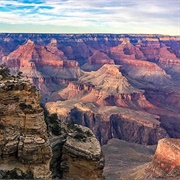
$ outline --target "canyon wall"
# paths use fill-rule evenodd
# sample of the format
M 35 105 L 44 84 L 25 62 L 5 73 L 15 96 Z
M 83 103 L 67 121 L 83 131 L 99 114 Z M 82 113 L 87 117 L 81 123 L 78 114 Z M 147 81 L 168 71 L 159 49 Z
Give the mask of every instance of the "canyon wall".
M 115 137 L 121 138 L 130 141 L 125 135 L 120 135 L 126 130 L 126 123 L 129 124 L 137 136 L 133 141 L 138 143 L 155 144 L 161 137 L 167 137 L 180 138 L 180 125 L 179 121 L 180 115 L 179 97 L 180 91 L 179 71 L 180 53 L 180 36 L 147 35 L 121 34 L 0 34 L 0 62 L 6 64 L 15 75 L 22 70 L 22 77 L 31 81 L 41 93 L 42 97 L 41 101 L 48 109 L 50 113 L 57 113 L 63 120 L 70 113 L 75 122 L 91 128 L 101 143 L 102 144 L 106 143 L 110 138 Z M 81 118 L 71 113 L 75 107 L 85 115 Z M 113 121 L 111 117 L 123 117 L 125 113 L 129 114 L 124 118 L 117 118 Z M 144 132 L 148 137 L 143 141 L 141 137 Z M 85 118 L 87 113 L 92 114 L 90 118 Z M 145 124 L 143 121 L 144 117 L 148 117 Z M 114 124 L 118 124 L 119 128 L 114 128 Z M 132 117 L 137 114 L 137 119 Z M 149 136 L 154 137 L 149 140 Z M 100 120 L 95 117 L 101 117 Z
M 60 123 L 56 117 L 51 116 L 50 121 L 48 121 L 48 115 L 44 115 L 44 111 L 40 104 L 40 95 L 36 88 L 29 81 L 25 81 L 17 76 L 11 76 L 8 69 L 4 66 L 0 66 L 0 143 L 0 178 L 17 179 L 41 179 L 62 178 L 66 179 L 71 178 L 81 179 L 85 177 L 96 179 L 101 179 L 104 165 L 104 161 L 100 145 L 98 141 L 90 129 L 80 126 L 71 124 L 67 124 L 60 125 Z M 74 172 L 74 169 L 78 169 L 80 172 Z
M 0 68 L 2 78 L 0 82 L 0 145 L 0 150 L 1 160 L 0 171 L 1 171 L 0 176 L 2 178 L 16 178 L 25 176 L 27 178 L 50 178 L 51 174 L 49 167 L 52 155 L 52 151 L 49 142 L 47 134 L 47 130 L 46 125 L 44 119 L 44 112 L 39 103 L 40 99 L 40 96 L 36 88 L 29 83 L 5 73 L 7 68 L 1 67 Z M 12 174 L 10 173 L 14 174 L 14 177 L 8 177 Z

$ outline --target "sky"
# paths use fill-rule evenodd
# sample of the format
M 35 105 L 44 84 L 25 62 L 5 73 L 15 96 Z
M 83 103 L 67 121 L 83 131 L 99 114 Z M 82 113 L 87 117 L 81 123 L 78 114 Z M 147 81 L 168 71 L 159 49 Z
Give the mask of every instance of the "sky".
M 37 33 L 111 33 L 122 34 L 126 33 L 141 34 L 157 34 L 176 35 L 180 35 L 180 0 L 0 0 L 0 32 L 17 32 L 26 33 L 24 32 Z

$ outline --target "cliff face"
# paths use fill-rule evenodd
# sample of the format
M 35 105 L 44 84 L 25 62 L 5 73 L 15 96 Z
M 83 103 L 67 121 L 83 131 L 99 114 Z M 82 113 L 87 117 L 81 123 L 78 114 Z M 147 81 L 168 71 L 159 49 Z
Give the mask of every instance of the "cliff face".
M 68 132 L 68 136 L 65 143 L 62 148 L 62 158 L 61 165 L 60 165 L 63 172 L 63 177 L 69 179 L 98 179 L 96 180 L 102 179 L 102 174 L 104 166 L 104 157 L 103 159 L 101 148 L 98 141 L 90 129 L 82 126 L 74 125 L 73 125 L 71 129 L 66 132 Z
M 105 144 L 110 139 L 114 137 L 128 141 L 144 144 L 156 144 L 159 139 L 166 137 L 180 138 L 180 125 L 179 121 L 180 115 L 179 97 L 180 91 L 179 73 L 180 68 L 179 64 L 180 56 L 180 37 L 156 35 L 122 35 L 100 34 L 81 34 L 76 35 L 70 34 L 66 35 L 50 34 L 0 34 L 0 63 L 6 63 L 15 74 L 19 71 L 23 72 L 22 76 L 26 79 L 29 79 L 40 91 L 43 97 L 43 103 L 48 109 L 50 113 L 57 113 L 60 119 L 66 121 L 69 119 L 74 123 L 90 127 L 95 134 L 101 144 Z M 8 144 L 9 140 L 2 140 L 1 153 L 5 155 L 11 153 L 13 158 L 21 157 L 23 163 L 28 160 L 23 156 L 25 147 L 29 150 L 28 142 L 36 143 L 36 137 L 29 138 L 21 134 L 18 140 L 13 136 L 16 141 Z M 53 149 L 53 159 L 50 164 L 51 169 L 60 169 L 60 161 L 62 156 L 57 152 L 62 151 L 64 145 L 74 141 L 68 133 L 63 134 L 55 124 L 51 127 L 56 133 L 56 137 L 52 136 L 50 142 Z M 11 112 L 17 110 L 18 117 L 22 115 L 29 120 L 31 111 L 30 100 L 26 101 L 25 94 L 21 93 L 25 97 L 21 102 L 14 96 L 7 101 L 21 103 L 18 107 L 7 105 L 2 103 L 2 117 L 6 111 Z M 17 88 L 13 85 L 14 81 L 5 82 L 3 74 L 0 78 L 3 82 L 1 85 L 2 93 L 15 91 L 13 88 L 17 89 L 22 87 Z M 32 127 L 26 132 L 37 131 L 39 136 L 44 133 L 44 124 L 33 126 L 33 123 L 28 123 L 27 127 Z M 7 126 L 19 129 L 14 131 L 7 130 L 9 134 L 23 131 L 23 123 L 18 119 L 19 124 Z M 74 162 L 75 151 L 66 153 L 64 162 Z M 73 169 L 77 169 L 78 164 L 70 166 L 68 165 L 65 173 L 67 178 L 71 176 Z M 12 117 L 16 119 L 18 118 L 12 115 L 6 121 L 2 119 L 2 123 L 15 123 L 10 120 Z M 97 167 L 97 163 L 92 162 L 92 169 L 98 169 L 97 175 L 101 166 Z M 21 174 L 27 171 L 34 173 L 31 167 L 30 169 L 20 170 Z M 78 162 L 84 158 L 84 163 L 87 164 L 87 158 L 81 157 Z M 41 156 L 36 157 L 39 164 L 41 161 Z M 43 147 L 45 149 L 47 140 L 45 140 Z M 6 128 L 2 127 L 2 135 Z M 53 177 L 58 173 L 53 171 Z M 12 143 L 17 145 L 11 147 Z M 37 123 L 40 118 L 36 118 Z M 89 140 L 86 141 L 88 147 Z M 85 155 L 88 153 L 84 150 Z M 60 133 L 63 137 L 59 137 Z M 5 138 L 3 134 L 1 138 Z M 45 158 L 45 162 L 49 161 Z M 33 163 L 35 159 L 31 159 Z M 33 95 L 27 90 L 30 95 Z
M 92 129 L 101 144 L 105 144 L 110 138 L 117 138 L 132 142 L 144 144 L 156 144 L 158 140 L 164 137 L 169 137 L 167 131 L 161 127 L 160 117 L 149 114 L 149 113 L 140 111 L 140 109 L 152 109 L 157 110 L 158 108 L 149 102 L 144 95 L 142 90 L 136 88 L 128 81 L 126 77 L 122 75 L 120 67 L 116 65 L 108 65 L 104 65 L 98 70 L 94 72 L 86 72 L 79 78 L 79 82 L 69 84 L 68 87 L 60 91 L 52 96 L 51 100 L 56 102 L 49 102 L 45 105 L 50 113 L 57 113 L 59 117 L 64 117 L 70 116 L 74 119 L 74 123 L 80 124 L 88 127 Z
M 42 46 L 35 44 L 33 40 L 28 40 L 24 44 L 18 47 L 15 51 L 11 52 L 8 56 L 4 56 L 2 59 L 2 63 L 6 64 L 10 69 L 12 74 L 17 74 L 19 71 L 22 72 L 22 76 L 26 78 L 32 82 L 41 92 L 42 95 L 47 95 L 51 92 L 58 90 L 60 88 L 60 84 L 63 84 L 63 80 L 64 81 L 68 79 L 75 79 L 79 76 L 80 70 L 78 64 L 78 62 L 69 60 L 69 61 L 65 60 L 68 59 L 65 57 L 63 52 L 59 50 L 56 46 L 55 40 L 53 40 L 46 46 Z
M 104 165 L 104 161 L 100 145 L 90 129 L 80 126 L 75 126 L 71 124 L 66 124 L 60 125 L 60 121 L 55 117 L 45 122 L 44 111 L 40 105 L 40 97 L 39 93 L 33 85 L 27 81 L 22 80 L 18 77 L 9 75 L 9 70 L 1 65 L 0 67 L 0 157 L 0 178 L 17 179 L 17 178 L 26 179 L 38 179 L 36 178 L 46 179 L 59 177 L 60 178 L 74 178 L 81 179 L 85 177 L 97 179 L 101 179 Z M 47 133 L 47 125 L 49 130 Z M 74 172 L 74 169 L 79 170 Z
M 80 64 L 82 69 L 89 71 L 99 69 L 104 64 L 119 64 L 124 66 L 127 71 L 128 75 L 141 81 L 142 80 L 151 84 L 152 83 L 159 84 L 168 83 L 164 80 L 169 79 L 171 75 L 174 79 L 178 79 L 179 75 L 180 40 L 179 37 L 156 35 L 107 35 L 93 34 L 75 35 L 71 34 L 67 35 L 49 34 L 0 34 L 0 45 L 1 43 L 0 52 L 1 56 L 0 60 L 7 64 L 14 72 L 18 70 L 23 72 L 27 77 L 31 76 L 34 70 L 34 74 L 38 74 L 38 72 L 45 78 L 48 76 L 63 79 L 76 79 L 79 77 L 80 71 L 76 63 L 71 62 L 72 59 L 76 61 Z M 50 83 L 53 86 L 59 82 L 52 79 Z M 46 84 L 45 80 L 42 84 Z M 153 70 L 155 73 L 151 74 Z M 57 90 L 55 87 L 53 91 Z M 56 66 L 56 72 L 54 69 Z M 67 60 L 64 64 L 63 62 Z M 43 87 L 39 89 L 46 88 Z
M 3 67 L 1 67 L 1 74 L 2 78 L 0 82 L 0 145 L 1 164 L 0 166 L 1 172 L 0 174 L 1 178 L 8 176 L 8 171 L 14 171 L 15 178 L 24 174 L 30 178 L 49 178 L 51 174 L 49 167 L 52 154 L 51 148 L 48 140 L 47 135 L 46 125 L 44 119 L 43 109 L 40 107 L 39 102 L 40 98 L 39 94 L 33 86 L 29 83 L 18 79 L 3 73 L 5 71 Z
M 143 179 L 164 179 L 171 180 L 171 179 L 175 180 L 179 180 L 180 176 L 180 150 L 180 140 L 178 139 L 168 138 L 164 138 L 159 141 L 156 149 L 155 154 L 151 162 L 149 163 L 144 164 L 129 171 L 129 175 L 128 176 L 127 174 L 125 179 L 138 179 L 136 178 Z
M 174 139 L 166 138 L 159 141 L 152 163 L 154 172 L 155 173 L 161 176 L 164 175 L 175 176 L 173 177 L 179 176 L 180 178 L 180 139 Z

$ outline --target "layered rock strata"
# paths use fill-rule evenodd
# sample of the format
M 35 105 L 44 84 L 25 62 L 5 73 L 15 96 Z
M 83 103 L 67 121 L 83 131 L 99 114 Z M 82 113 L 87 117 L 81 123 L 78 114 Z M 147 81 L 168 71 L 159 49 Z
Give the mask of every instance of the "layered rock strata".
M 152 180 L 156 179 L 179 180 L 180 178 L 180 139 L 166 138 L 159 140 L 155 153 L 155 154 L 151 162 L 136 167 L 128 171 L 129 175 L 126 175 L 124 179 L 148 179 Z
M 146 146 L 133 143 L 129 143 L 126 141 L 115 139 L 110 140 L 106 146 L 105 144 L 102 148 L 105 156 L 106 161 L 104 170 L 104 174 L 107 180 L 111 180 L 112 178 L 116 180 L 120 179 L 125 180 L 133 179 L 142 180 L 146 179 L 151 180 L 157 180 L 161 179 L 172 180 L 180 180 L 180 168 L 179 161 L 180 157 L 179 150 L 179 145 L 180 139 L 165 138 L 158 141 L 158 146 Z
M 48 131 L 50 135 L 50 141 L 53 152 L 53 155 L 50 168 L 52 172 L 52 178 L 61 178 L 69 180 L 70 179 L 78 179 L 76 180 L 85 179 L 103 179 L 104 157 L 101 150 L 101 146 L 95 136 L 89 128 L 79 125 L 73 124 L 70 119 L 69 123 L 60 121 L 57 117 L 58 116 L 54 114 L 46 116 L 46 121 L 48 125 Z
M 86 177 L 90 179 L 102 179 L 103 168 L 104 166 L 104 161 L 100 145 L 98 141 L 90 129 L 81 126 L 70 124 L 61 124 L 56 115 L 51 115 L 48 120 L 47 113 L 45 117 L 44 116 L 44 111 L 39 103 L 40 99 L 39 93 L 34 86 L 30 83 L 21 79 L 18 77 L 9 75 L 9 70 L 5 67 L 0 67 L 0 157 L 0 178 L 17 179 L 41 179 L 60 178 L 67 179 L 71 178 L 82 179 Z M 45 118 L 46 116 L 46 124 L 44 117 Z
M 2 63 L 6 64 L 10 69 L 12 74 L 17 74 L 18 72 L 22 72 L 22 76 L 27 79 L 31 81 L 40 91 L 42 95 L 46 96 L 54 91 L 58 90 L 62 84 L 66 84 L 66 80 L 70 80 L 75 79 L 79 76 L 80 72 L 79 66 L 77 61 L 67 60 L 63 52 L 59 50 L 56 46 L 56 41 L 52 39 L 51 43 L 46 46 L 40 46 L 36 44 L 32 40 L 28 40 L 24 44 L 18 47 L 15 51 L 11 52 L 8 56 L 4 56 L 2 59 Z
M 161 127 L 160 118 L 159 116 L 155 116 L 140 110 L 149 108 L 152 109 L 157 110 L 158 108 L 149 102 L 144 95 L 144 91 L 134 87 L 121 72 L 120 66 L 114 65 L 110 65 L 104 64 L 99 70 L 91 72 L 86 72 L 80 77 L 78 82 L 72 82 L 65 88 L 52 96 L 51 100 L 56 102 L 49 102 L 45 105 L 50 113 L 57 113 L 60 118 L 67 119 L 64 117 L 70 116 L 74 119 L 74 123 L 86 126 L 92 129 L 101 144 L 105 144 L 110 138 L 117 138 L 133 142 L 144 144 L 156 144 L 158 140 L 164 137 L 169 137 L 165 129 Z
M 18 177 L 18 174 L 26 174 L 26 176 L 31 175 L 32 178 L 50 178 L 51 174 L 49 167 L 52 155 L 52 151 L 47 137 L 47 132 L 46 125 L 44 119 L 44 115 L 43 110 L 40 106 L 39 103 L 40 98 L 39 94 L 36 90 L 36 88 L 29 83 L 15 77 L 9 76 L 6 68 L 1 67 L 1 73 L 2 78 L 0 82 L 0 153 L 1 157 L 0 159 L 1 163 L 0 168 L 2 172 L 1 174 L 1 178 L 8 176 L 7 172 L 13 170 L 16 178 Z M 15 162 L 9 165 L 10 161 Z M 7 72 L 6 74 L 2 73 L 2 72 Z
M 169 176 L 175 176 L 173 177 L 179 176 L 180 178 L 180 139 L 166 138 L 164 138 L 159 141 L 152 163 L 153 165 L 154 173 L 160 175 L 160 176 L 164 175 Z
M 62 151 L 61 168 L 63 172 L 63 178 L 68 179 L 94 179 L 96 180 L 103 179 L 102 175 L 104 166 L 104 158 L 102 154 L 101 148 L 98 141 L 90 129 L 82 126 L 77 125 L 73 125 L 68 131 L 68 135 L 66 141 L 62 147 Z

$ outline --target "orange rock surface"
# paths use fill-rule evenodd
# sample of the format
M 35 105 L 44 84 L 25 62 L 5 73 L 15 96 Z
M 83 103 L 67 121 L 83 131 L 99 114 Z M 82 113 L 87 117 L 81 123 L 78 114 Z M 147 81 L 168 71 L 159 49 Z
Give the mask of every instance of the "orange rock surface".
M 180 139 L 166 138 L 163 139 L 158 142 L 158 144 L 157 149 L 154 156 L 153 160 L 153 164 L 164 171 L 164 172 L 168 173 L 174 169 L 179 167 L 180 165 Z

